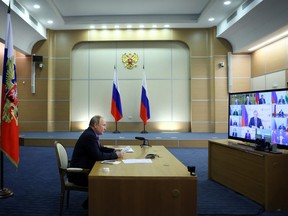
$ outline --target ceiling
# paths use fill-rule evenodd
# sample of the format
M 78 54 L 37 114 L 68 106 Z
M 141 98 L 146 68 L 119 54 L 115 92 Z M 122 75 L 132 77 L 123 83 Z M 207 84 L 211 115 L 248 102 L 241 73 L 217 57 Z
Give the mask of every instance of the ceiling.
M 232 13 L 244 0 L 232 0 L 230 5 L 223 5 L 224 0 L 133 0 L 107 0 L 105 1 L 99 0 L 16 0 L 25 8 L 43 25 L 47 28 L 52 29 L 89 29 L 90 25 L 95 25 L 97 29 L 105 25 L 109 28 L 113 28 L 116 24 L 125 29 L 127 24 L 131 24 L 133 28 L 138 28 L 141 23 L 147 28 L 151 28 L 153 23 L 161 28 L 165 24 L 169 24 L 171 28 L 204 28 L 211 27 L 216 25 Z M 215 22 L 208 21 L 208 17 L 215 17 Z M 47 24 L 47 20 L 54 20 L 53 24 Z M 37 3 L 41 9 L 32 8 Z
M 116 24 L 120 29 L 127 28 L 127 25 L 131 25 L 131 28 L 139 28 L 140 23 L 143 28 L 152 28 L 154 24 L 159 28 L 166 28 L 165 25 L 169 25 L 169 28 L 204 28 L 217 27 L 217 37 L 225 38 L 231 43 L 234 53 L 247 53 L 249 47 L 267 39 L 276 33 L 286 30 L 288 22 L 288 0 L 230 0 L 232 4 L 224 5 L 225 0 L 126 0 L 108 0 L 104 1 L 96 0 L 14 0 L 11 7 L 13 12 L 18 15 L 12 22 L 15 30 L 20 35 L 16 34 L 16 45 L 19 44 L 19 49 L 29 53 L 36 42 L 42 39 L 46 39 L 46 29 L 61 30 L 83 29 L 95 28 L 100 29 L 104 27 L 114 29 Z M 6 18 L 7 6 L 10 0 L 1 0 L 0 5 L 0 25 L 6 26 Z M 28 34 L 26 48 L 21 35 L 22 31 Z M 0 28 L 0 39 L 5 33 L 5 29 Z M 32 6 L 36 4 L 40 5 L 38 10 Z M 54 22 L 51 24 L 47 23 L 48 19 Z M 213 16 L 214 21 L 207 21 Z

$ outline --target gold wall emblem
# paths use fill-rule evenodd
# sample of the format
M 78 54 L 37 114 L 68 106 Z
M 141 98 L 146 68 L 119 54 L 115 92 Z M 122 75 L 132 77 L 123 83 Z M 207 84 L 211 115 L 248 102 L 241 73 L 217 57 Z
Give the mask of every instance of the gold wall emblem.
M 122 61 L 124 65 L 125 68 L 130 69 L 132 69 L 138 66 L 137 65 L 136 63 L 138 62 L 138 54 L 129 52 L 130 53 L 124 53 L 122 56 Z

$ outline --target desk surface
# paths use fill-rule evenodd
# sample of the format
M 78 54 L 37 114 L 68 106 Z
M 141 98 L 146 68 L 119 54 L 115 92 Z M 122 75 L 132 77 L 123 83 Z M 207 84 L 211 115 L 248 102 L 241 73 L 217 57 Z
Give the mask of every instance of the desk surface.
M 145 216 L 149 215 L 166 216 L 185 216 L 189 215 L 193 216 L 197 215 L 197 176 L 191 176 L 186 167 L 179 161 L 163 146 L 155 146 L 143 148 L 139 146 L 133 146 L 134 153 L 126 153 L 123 159 L 144 159 L 147 154 L 158 154 L 159 158 L 152 159 L 152 163 L 144 164 L 124 164 L 121 160 L 121 163 L 116 165 L 104 164 L 100 162 L 96 162 L 89 176 L 89 216 L 107 216 L 115 215 L 122 216 L 130 215 Z M 105 173 L 101 170 L 106 167 L 110 168 L 110 172 Z M 114 206 L 111 208 L 111 203 Z
M 163 146 L 144 147 L 142 148 L 139 146 L 133 146 L 134 153 L 125 153 L 124 158 L 118 159 L 122 163 L 118 164 L 101 164 L 101 162 L 96 162 L 93 168 L 90 173 L 89 178 L 98 177 L 117 177 L 121 176 L 130 177 L 143 177 L 147 176 L 152 177 L 191 177 L 186 167 L 179 161 Z M 123 164 L 122 159 L 144 159 L 147 154 L 156 154 L 160 156 L 152 159 L 152 163 L 144 164 Z M 110 172 L 106 173 L 101 170 L 106 167 L 110 169 Z

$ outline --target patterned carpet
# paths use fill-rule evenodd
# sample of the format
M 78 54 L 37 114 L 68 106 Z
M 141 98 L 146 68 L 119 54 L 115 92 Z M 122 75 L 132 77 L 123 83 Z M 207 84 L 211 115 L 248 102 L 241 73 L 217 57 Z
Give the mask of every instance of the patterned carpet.
M 55 151 L 53 147 L 28 147 L 20 146 L 20 162 L 18 170 L 4 157 L 4 186 L 12 190 L 14 195 L 6 199 L 0 199 L 0 215 L 24 216 L 53 215 L 58 215 L 59 207 L 59 192 L 60 194 L 59 178 L 57 169 Z M 184 165 L 195 165 L 198 178 L 198 214 L 203 216 L 214 215 L 251 215 L 274 216 L 281 216 L 288 215 L 288 213 L 273 213 L 263 212 L 263 208 L 256 203 L 215 182 L 208 180 L 207 176 L 208 166 L 208 153 L 207 149 L 184 148 L 168 148 Z M 85 192 L 71 192 L 70 203 L 70 207 L 63 210 L 63 215 L 88 215 L 86 210 L 82 209 L 81 205 L 87 195 Z M 71 157 L 72 152 L 72 148 L 67 148 L 68 153 Z

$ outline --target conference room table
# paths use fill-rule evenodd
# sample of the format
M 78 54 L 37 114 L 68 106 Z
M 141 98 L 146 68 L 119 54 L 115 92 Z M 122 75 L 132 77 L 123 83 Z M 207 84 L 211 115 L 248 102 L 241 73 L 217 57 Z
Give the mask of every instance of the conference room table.
M 138 146 L 131 146 L 134 152 L 125 154 L 123 158 L 108 162 L 119 164 L 108 164 L 98 161 L 95 164 L 88 177 L 89 183 L 89 215 L 92 216 L 122 216 L 126 215 L 145 216 L 149 215 L 166 216 L 188 216 L 192 216 L 197 214 L 197 176 L 192 176 L 186 167 L 163 146 L 142 147 Z M 145 159 L 146 154 L 157 154 L 156 159 Z

